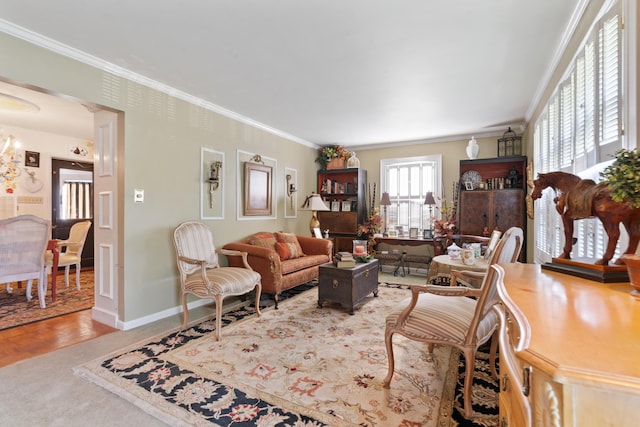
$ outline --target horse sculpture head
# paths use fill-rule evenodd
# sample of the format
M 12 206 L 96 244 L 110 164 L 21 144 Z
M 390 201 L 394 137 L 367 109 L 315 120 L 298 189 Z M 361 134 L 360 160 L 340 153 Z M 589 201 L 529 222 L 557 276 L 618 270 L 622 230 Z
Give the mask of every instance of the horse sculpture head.
M 550 185 L 546 178 L 546 174 L 540 173 L 537 179 L 533 181 L 534 185 L 531 194 L 531 198 L 534 200 L 540 199 L 542 196 L 542 191 Z
M 557 172 L 539 173 L 537 179 L 533 181 L 534 185 L 531 195 L 532 199 L 535 200 L 541 198 L 543 190 L 549 187 L 553 188 L 557 192 L 564 193 L 575 187 L 581 181 L 581 178 L 575 175 L 566 172 L 556 171 Z

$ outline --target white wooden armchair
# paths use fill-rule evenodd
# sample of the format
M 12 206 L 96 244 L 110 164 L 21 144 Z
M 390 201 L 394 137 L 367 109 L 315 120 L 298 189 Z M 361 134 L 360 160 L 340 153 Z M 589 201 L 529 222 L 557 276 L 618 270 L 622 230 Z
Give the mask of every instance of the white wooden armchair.
M 394 372 L 393 335 L 397 333 L 413 340 L 427 343 L 429 352 L 433 351 L 434 344 L 450 345 L 461 350 L 465 356 L 464 411 L 467 418 L 472 417 L 471 392 L 476 351 L 479 346 L 492 339 L 490 354 L 490 365 L 493 375 L 497 378 L 495 367 L 498 319 L 492 308 L 498 301 L 497 282 L 502 276 L 502 269 L 497 269 L 493 266 L 505 256 L 512 257 L 514 253 L 519 254 L 523 241 L 523 231 L 518 228 L 512 228 L 506 232 L 489 261 L 489 269 L 485 276 L 479 289 L 461 286 L 413 285 L 411 299 L 402 302 L 388 314 L 386 320 L 385 341 L 389 362 L 388 373 L 384 381 L 384 387 L 389 388 Z
M 227 256 L 238 256 L 242 258 L 245 268 L 237 267 L 220 267 L 218 260 L 218 255 L 215 248 L 211 231 L 202 223 L 195 221 L 189 221 L 179 225 L 174 231 L 174 243 L 177 256 L 177 263 L 180 275 L 182 304 L 184 315 L 182 329 L 186 328 L 188 321 L 187 295 L 190 294 L 203 299 L 214 299 L 216 307 L 216 340 L 220 340 L 221 332 L 221 323 L 223 299 L 228 296 L 237 295 L 243 295 L 255 289 L 256 293 L 255 307 L 258 315 L 260 315 L 259 304 L 261 293 L 261 276 L 250 267 L 247 261 L 247 253 L 223 249 L 219 252 Z
M 58 248 L 62 250 L 59 255 L 58 267 L 65 266 L 65 286 L 69 287 L 69 274 L 70 266 L 75 265 L 76 283 L 77 290 L 81 290 L 80 281 L 80 274 L 83 248 L 92 222 L 89 220 L 73 224 L 70 230 L 68 239 L 64 240 L 59 240 L 57 244 Z M 46 257 L 47 268 L 51 267 L 53 263 L 53 254 L 47 250 Z
M 26 280 L 27 284 L 26 293 L 27 301 L 32 299 L 31 291 L 33 279 L 37 279 L 39 303 L 41 308 L 46 308 L 45 299 L 47 288 L 47 276 L 44 258 L 51 230 L 51 222 L 32 215 L 21 215 L 0 221 L 0 283 L 6 283 L 7 292 L 12 293 L 10 283 Z

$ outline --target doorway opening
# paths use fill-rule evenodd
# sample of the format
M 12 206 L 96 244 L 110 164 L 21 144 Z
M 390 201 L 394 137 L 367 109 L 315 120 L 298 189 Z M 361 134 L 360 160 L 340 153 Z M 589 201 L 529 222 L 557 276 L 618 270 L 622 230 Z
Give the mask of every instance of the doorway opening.
M 52 163 L 52 210 L 51 214 L 52 222 L 52 238 L 64 240 L 68 238 L 71 227 L 78 222 L 89 220 L 93 221 L 93 200 L 94 196 L 93 185 L 93 163 L 57 159 L 53 158 Z M 82 253 L 81 267 L 85 268 L 94 267 L 94 234 L 92 225 L 89 231 Z

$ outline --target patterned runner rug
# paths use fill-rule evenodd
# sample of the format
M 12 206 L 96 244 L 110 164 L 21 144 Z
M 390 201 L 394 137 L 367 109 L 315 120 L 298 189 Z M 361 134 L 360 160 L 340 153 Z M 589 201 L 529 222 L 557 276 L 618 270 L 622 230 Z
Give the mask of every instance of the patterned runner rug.
M 215 342 L 213 319 L 195 324 L 184 331 L 176 330 L 77 367 L 75 372 L 126 399 L 171 425 L 297 426 L 422 426 L 489 425 L 485 423 L 467 424 L 456 420 L 456 385 L 459 375 L 459 354 L 449 347 L 436 346 L 432 357 L 427 353 L 425 345 L 398 337 L 394 338 L 397 362 L 396 373 L 388 390 L 381 385 L 388 369 L 384 343 L 384 316 L 391 306 L 410 296 L 405 286 L 381 285 L 378 298 L 371 297 L 351 315 L 338 305 L 325 304 L 323 308 L 317 308 L 317 291 L 315 287 L 294 297 L 282 301 L 279 309 L 265 308 L 261 317 L 256 316 L 250 305 L 232 310 L 224 315 L 221 341 Z
M 17 283 L 10 284 L 13 289 L 12 295 L 7 293 L 5 284 L 0 284 L 0 330 L 6 329 L 91 308 L 94 304 L 94 269 L 81 269 L 80 279 L 81 285 L 81 291 L 77 290 L 75 286 L 75 271 L 72 267 L 70 274 L 70 286 L 65 288 L 63 270 L 58 273 L 56 289 L 57 298 L 53 303 L 51 299 L 51 285 L 49 284 L 46 300 L 46 308 L 41 309 L 39 305 L 36 280 L 32 286 L 32 300 L 26 301 L 26 281 L 19 289 Z

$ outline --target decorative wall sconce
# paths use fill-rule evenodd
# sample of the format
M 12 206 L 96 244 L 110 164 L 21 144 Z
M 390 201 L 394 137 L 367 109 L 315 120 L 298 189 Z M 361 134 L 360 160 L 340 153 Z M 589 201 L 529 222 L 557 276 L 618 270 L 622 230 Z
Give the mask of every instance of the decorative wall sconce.
M 286 175 L 287 185 L 287 194 L 290 198 L 297 190 L 297 188 L 295 183 L 291 183 L 292 178 L 293 177 L 289 174 Z
M 286 178 L 286 189 L 287 195 L 290 199 L 291 207 L 293 210 L 293 203 L 294 203 L 293 199 L 293 195 L 297 190 L 296 184 L 292 182 L 292 175 L 287 173 Z
M 218 189 L 220 185 L 221 181 L 220 174 L 222 166 L 222 161 L 212 161 L 210 168 L 210 172 L 208 180 L 209 184 L 210 182 L 210 187 L 209 191 L 210 195 L 210 208 L 213 208 L 214 200 L 214 191 Z

